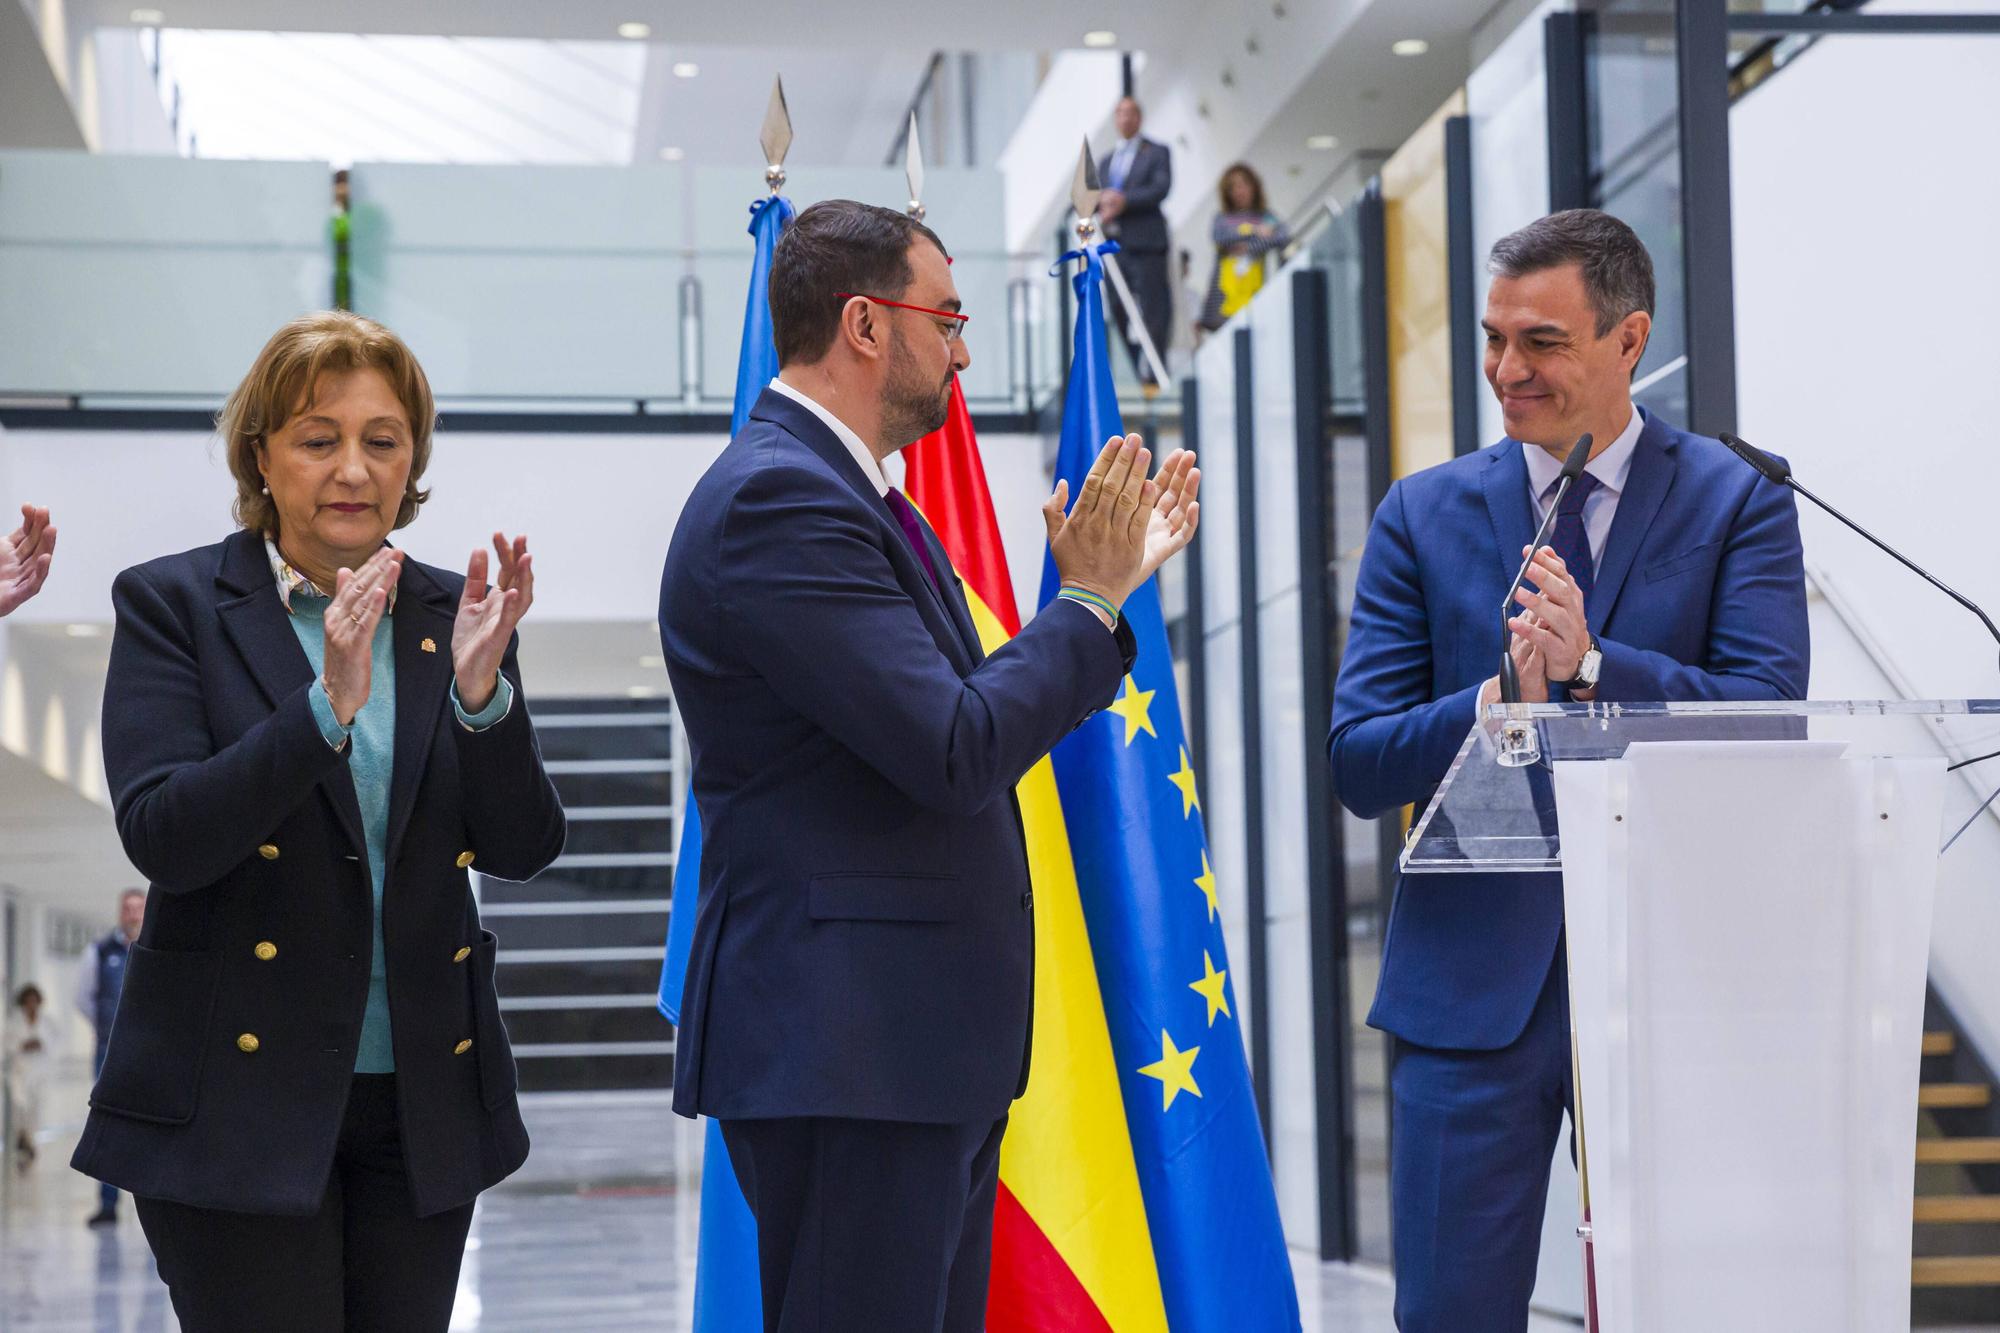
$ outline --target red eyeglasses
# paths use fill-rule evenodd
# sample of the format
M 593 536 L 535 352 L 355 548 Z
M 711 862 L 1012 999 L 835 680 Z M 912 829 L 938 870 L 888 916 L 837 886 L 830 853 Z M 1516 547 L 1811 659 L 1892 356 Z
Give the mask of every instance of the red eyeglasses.
M 940 320 L 954 322 L 948 336 L 957 337 L 962 336 L 964 328 L 969 321 L 969 316 L 962 313 L 924 307 L 859 293 L 835 292 L 836 299 L 862 299 L 881 305 L 916 311 Z

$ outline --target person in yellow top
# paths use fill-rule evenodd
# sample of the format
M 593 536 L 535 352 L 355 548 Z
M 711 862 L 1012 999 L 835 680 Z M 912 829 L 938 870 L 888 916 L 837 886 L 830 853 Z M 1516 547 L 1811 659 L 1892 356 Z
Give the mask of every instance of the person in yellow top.
M 1213 332 L 1248 303 L 1261 288 L 1265 279 L 1267 256 L 1291 243 L 1289 233 L 1267 206 L 1262 180 L 1248 163 L 1238 162 L 1226 169 L 1219 184 L 1220 212 L 1212 225 L 1211 235 L 1217 250 L 1216 266 L 1200 321 L 1202 328 Z

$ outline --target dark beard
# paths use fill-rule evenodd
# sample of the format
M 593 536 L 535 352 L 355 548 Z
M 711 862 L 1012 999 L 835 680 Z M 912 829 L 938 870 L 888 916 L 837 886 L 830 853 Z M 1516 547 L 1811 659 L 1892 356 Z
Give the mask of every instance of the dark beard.
M 892 335 L 890 369 L 882 400 L 882 431 L 885 443 L 892 449 L 900 449 L 942 428 L 948 418 L 950 378 L 939 388 L 932 388 L 922 379 L 914 358 L 899 335 Z

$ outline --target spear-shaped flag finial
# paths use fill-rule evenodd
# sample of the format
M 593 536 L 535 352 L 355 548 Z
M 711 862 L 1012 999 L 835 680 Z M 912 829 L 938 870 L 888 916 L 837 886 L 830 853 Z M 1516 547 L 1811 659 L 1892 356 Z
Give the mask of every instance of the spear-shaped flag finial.
M 926 212 L 922 199 L 924 172 L 917 119 L 914 110 L 910 115 L 908 134 L 906 140 L 905 169 L 909 192 L 909 201 L 906 211 L 909 216 L 919 221 L 924 219 Z
M 1087 244 L 1096 230 L 1095 217 L 1101 192 L 1097 170 L 1086 139 L 1083 143 L 1070 197 L 1078 218 L 1077 230 L 1080 240 Z
M 786 175 L 783 164 L 793 139 L 793 132 L 780 76 L 775 77 L 770 100 L 760 133 L 760 143 L 767 161 L 766 176 L 767 185 L 773 194 L 777 194 L 785 183 Z

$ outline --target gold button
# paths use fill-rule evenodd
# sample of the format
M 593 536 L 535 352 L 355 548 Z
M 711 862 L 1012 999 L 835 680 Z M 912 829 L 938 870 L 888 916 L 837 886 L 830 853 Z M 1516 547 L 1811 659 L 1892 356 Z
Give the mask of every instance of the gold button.
M 471 866 L 476 858 L 473 851 L 467 850 L 461 852 L 456 859 L 456 866 L 462 869 Z
M 454 1055 L 462 1055 L 466 1053 L 471 1049 L 473 1044 L 471 1039 L 463 1039 L 454 1048 Z
M 253 951 L 258 960 L 270 961 L 277 956 L 278 950 L 274 943 L 267 941 L 263 941 L 256 944 Z
M 267 843 L 260 846 L 257 851 L 264 860 L 277 860 L 280 855 L 280 850 L 276 845 Z
M 469 957 L 471 950 L 469 947 L 460 947 L 453 956 L 453 963 L 462 963 Z
M 239 1050 L 245 1053 L 256 1053 L 260 1047 L 259 1038 L 253 1033 L 244 1033 L 237 1038 L 236 1043 Z

